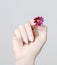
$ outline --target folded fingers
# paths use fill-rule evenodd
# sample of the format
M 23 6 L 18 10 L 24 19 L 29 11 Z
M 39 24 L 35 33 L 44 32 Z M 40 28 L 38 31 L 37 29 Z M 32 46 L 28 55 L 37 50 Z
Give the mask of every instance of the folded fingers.
M 32 42 L 34 39 L 33 31 L 32 30 L 31 25 L 28 23 L 24 25 L 20 25 L 19 28 L 23 41 L 27 44 L 29 43 L 30 40 Z
M 19 25 L 19 29 L 21 34 L 22 39 L 27 45 L 28 43 L 28 39 L 26 31 L 24 25 Z
M 25 28 L 28 38 L 29 41 L 33 41 L 34 39 L 33 31 L 30 24 L 28 23 L 29 24 L 25 24 Z

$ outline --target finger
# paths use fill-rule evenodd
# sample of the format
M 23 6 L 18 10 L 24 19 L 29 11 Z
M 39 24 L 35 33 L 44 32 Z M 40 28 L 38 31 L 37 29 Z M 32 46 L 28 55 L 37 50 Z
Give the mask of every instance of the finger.
M 21 36 L 20 30 L 18 28 L 15 32 L 15 34 L 19 42 L 19 44 L 23 46 L 23 42 Z
M 38 27 L 39 35 L 35 40 L 36 41 L 32 44 L 32 48 L 33 47 L 37 50 L 41 49 L 43 45 L 44 45 L 47 39 L 47 27 L 45 25 L 41 25 L 43 26 Z
M 34 37 L 32 29 L 29 23 L 24 25 L 26 26 L 25 27 L 27 34 L 29 41 L 33 41 L 34 39 Z
M 30 24 L 32 28 L 34 35 L 36 38 L 38 35 L 38 29 L 37 31 L 38 27 L 39 26 L 35 26 L 37 25 L 35 24 L 33 19 L 31 19 L 30 22 Z
M 17 43 L 19 47 L 22 46 L 23 46 L 23 44 L 21 36 L 19 29 L 16 29 L 14 33 L 14 43 L 16 44 Z
M 35 24 L 33 19 L 31 19 L 30 21 L 31 27 L 32 25 L 33 30 L 37 30 L 40 34 L 42 32 L 39 30 L 43 30 L 41 31 L 45 30 L 43 28 L 47 27 L 45 25 L 37 26 L 35 25 L 37 24 Z
M 20 25 L 19 28 L 23 41 L 28 44 L 28 39 L 27 34 L 25 30 L 25 27 L 22 25 Z
M 19 33 L 17 35 L 17 30 L 16 30 L 13 35 L 13 49 L 15 52 L 19 49 L 23 47 L 23 44 L 21 39 Z
M 46 36 L 47 32 L 47 26 L 43 25 L 40 26 L 39 25 L 37 29 L 40 37 L 41 35 L 42 37 Z
M 38 45 L 38 49 L 41 49 L 46 42 L 47 40 L 47 27 L 44 25 L 43 25 L 39 27 L 38 26 L 39 36 L 36 40 L 38 43 L 35 43 Z M 37 46 L 36 45 L 36 47 L 37 47 Z

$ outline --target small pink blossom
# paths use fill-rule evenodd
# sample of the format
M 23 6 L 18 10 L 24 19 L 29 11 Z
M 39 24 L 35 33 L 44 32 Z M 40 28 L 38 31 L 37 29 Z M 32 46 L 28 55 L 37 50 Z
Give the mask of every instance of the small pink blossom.
M 44 18 L 39 16 L 35 18 L 34 19 L 34 24 L 35 22 L 37 26 L 41 26 L 42 23 L 43 25 L 44 19 Z

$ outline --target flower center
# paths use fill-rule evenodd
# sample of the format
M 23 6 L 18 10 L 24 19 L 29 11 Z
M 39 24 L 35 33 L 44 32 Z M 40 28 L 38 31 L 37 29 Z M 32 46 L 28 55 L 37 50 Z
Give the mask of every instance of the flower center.
M 37 18 L 37 22 L 40 22 L 39 18 L 38 20 Z

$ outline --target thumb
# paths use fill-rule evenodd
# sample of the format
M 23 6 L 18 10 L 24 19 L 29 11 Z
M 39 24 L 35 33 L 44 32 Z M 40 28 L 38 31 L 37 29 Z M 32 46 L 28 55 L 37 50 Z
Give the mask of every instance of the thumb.
M 35 49 L 33 50 L 40 50 L 45 43 L 47 39 L 47 27 L 45 25 L 37 26 L 33 23 L 33 20 L 30 21 L 31 26 L 35 29 L 35 27 L 36 27 L 39 35 L 36 37 L 34 43 L 30 45 Z
M 31 19 L 30 24 L 33 30 L 34 30 L 34 34 L 37 34 L 35 35 L 39 34 L 41 36 L 42 34 L 42 36 L 47 33 L 47 26 L 44 25 L 38 26 L 35 24 L 33 19 Z

